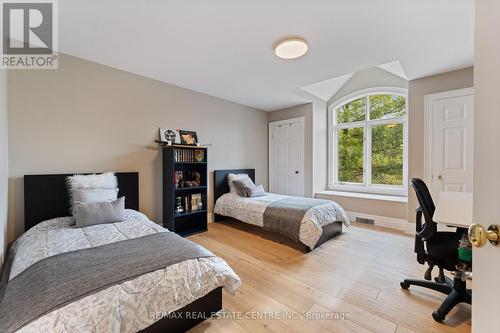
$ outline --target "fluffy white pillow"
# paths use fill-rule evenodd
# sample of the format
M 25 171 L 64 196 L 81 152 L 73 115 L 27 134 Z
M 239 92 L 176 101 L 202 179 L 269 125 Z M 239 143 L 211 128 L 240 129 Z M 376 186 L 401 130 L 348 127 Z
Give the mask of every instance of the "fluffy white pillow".
M 116 200 L 118 194 L 117 179 L 113 172 L 107 172 L 102 174 L 80 175 L 75 175 L 67 178 L 67 183 L 70 196 L 71 212 L 73 216 L 73 225 L 76 220 L 76 215 L 75 202 L 80 202 L 85 204 L 99 202 L 108 202 Z
M 89 203 L 102 202 L 113 201 L 117 199 L 119 189 L 77 189 L 79 188 L 73 190 L 73 202 L 78 202 L 87 204 Z
M 251 182 L 253 183 L 248 174 L 237 174 L 229 173 L 227 176 L 228 185 L 230 190 L 230 193 L 241 195 L 239 189 L 232 183 L 236 180 L 242 180 L 247 179 Z
M 70 190 L 78 188 L 83 189 L 117 189 L 117 178 L 113 172 L 106 172 L 101 174 L 81 175 L 77 174 L 68 178 L 67 180 Z

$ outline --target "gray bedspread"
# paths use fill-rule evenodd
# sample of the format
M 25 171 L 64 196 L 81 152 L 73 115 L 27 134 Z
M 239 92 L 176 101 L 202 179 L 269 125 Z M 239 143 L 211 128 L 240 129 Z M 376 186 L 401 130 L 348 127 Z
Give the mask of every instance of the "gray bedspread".
M 268 206 L 264 212 L 263 219 L 263 226 L 264 230 L 275 232 L 288 237 L 297 242 L 300 242 L 299 238 L 300 228 L 304 217 L 308 210 L 315 206 L 332 203 L 330 201 L 326 200 L 296 197 L 290 197 L 273 202 Z
M 214 256 L 211 252 L 198 245 L 171 232 L 161 232 L 141 237 L 59 254 L 40 260 L 10 280 L 0 291 L 0 332 L 12 332 L 45 314 L 76 300 L 108 287 L 150 272 L 187 260 Z

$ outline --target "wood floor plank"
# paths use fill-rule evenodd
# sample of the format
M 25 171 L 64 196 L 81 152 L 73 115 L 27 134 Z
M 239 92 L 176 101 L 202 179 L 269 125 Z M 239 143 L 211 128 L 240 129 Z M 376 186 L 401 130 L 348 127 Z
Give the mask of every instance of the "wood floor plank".
M 444 323 L 435 323 L 430 313 L 442 302 L 444 295 L 416 287 L 408 291 L 400 289 L 399 282 L 406 277 L 421 278 L 426 268 L 418 264 L 413 251 L 413 238 L 403 233 L 376 227 L 355 224 L 346 232 L 309 253 L 305 253 L 302 248 L 284 239 L 239 222 L 229 220 L 222 223 L 210 223 L 208 232 L 189 237 L 224 259 L 242 279 L 242 286 L 235 296 L 223 294 L 224 309 L 229 313 L 244 315 L 240 318 L 233 315 L 217 319 L 213 318 L 193 328 L 192 332 L 290 332 L 379 332 L 383 333 L 448 332 L 467 333 L 471 331 L 470 306 L 461 304 L 451 312 Z M 248 318 L 245 314 L 253 315 L 272 312 L 285 313 L 295 313 L 294 317 L 267 318 Z M 311 319 L 311 315 L 336 312 L 349 313 L 349 320 L 335 318 Z

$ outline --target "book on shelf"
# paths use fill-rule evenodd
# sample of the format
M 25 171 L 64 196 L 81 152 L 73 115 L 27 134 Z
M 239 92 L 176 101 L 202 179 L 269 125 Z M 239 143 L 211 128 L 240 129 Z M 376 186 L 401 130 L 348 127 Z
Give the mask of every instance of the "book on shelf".
M 205 160 L 205 151 L 202 149 L 195 149 L 194 152 L 194 161 L 197 162 L 204 162 Z
M 191 210 L 193 211 L 202 210 L 203 206 L 202 202 L 202 198 L 201 194 L 192 194 L 191 197 Z
M 203 149 L 198 149 L 178 148 L 173 148 L 175 149 L 174 154 L 175 162 L 205 162 L 205 150 Z
M 203 205 L 202 196 L 201 194 L 191 194 L 189 195 L 176 197 L 176 212 L 179 214 L 187 213 L 195 211 L 198 211 L 203 209 Z

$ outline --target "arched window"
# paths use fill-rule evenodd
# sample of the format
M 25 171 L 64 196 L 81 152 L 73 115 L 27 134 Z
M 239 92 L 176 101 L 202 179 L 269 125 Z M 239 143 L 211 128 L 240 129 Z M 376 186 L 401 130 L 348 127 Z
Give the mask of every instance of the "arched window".
M 407 195 L 407 106 L 406 89 L 381 88 L 362 91 L 348 96 L 330 107 L 330 148 L 331 156 L 329 184 L 330 189 L 395 195 Z

